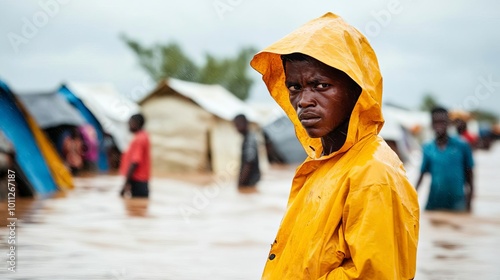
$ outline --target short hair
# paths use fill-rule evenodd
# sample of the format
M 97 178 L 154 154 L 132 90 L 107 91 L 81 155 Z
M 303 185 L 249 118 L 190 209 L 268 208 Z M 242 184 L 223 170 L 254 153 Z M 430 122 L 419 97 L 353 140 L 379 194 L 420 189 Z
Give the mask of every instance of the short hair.
M 309 56 L 302 53 L 290 53 L 292 54 L 287 54 L 281 55 L 282 64 L 283 66 L 283 70 L 286 71 L 286 62 L 306 61 L 311 61 L 313 58 Z
M 248 121 L 245 115 L 243 114 L 239 114 L 235 116 L 233 120 L 235 121 L 240 120 L 245 121 L 243 122 L 248 123 Z
M 448 110 L 443 107 L 437 106 L 438 107 L 434 107 L 431 111 L 431 115 L 438 114 L 448 114 Z
M 139 128 L 142 128 L 144 126 L 145 120 L 144 116 L 140 113 L 138 113 L 133 115 L 129 118 L 132 120 L 136 122 L 139 126 Z

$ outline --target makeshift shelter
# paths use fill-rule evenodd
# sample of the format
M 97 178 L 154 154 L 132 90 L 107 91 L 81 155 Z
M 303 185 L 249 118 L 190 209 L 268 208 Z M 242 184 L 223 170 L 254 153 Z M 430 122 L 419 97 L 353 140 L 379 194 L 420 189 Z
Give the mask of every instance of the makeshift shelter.
M 80 98 L 65 85 L 63 85 L 58 89 L 58 94 L 62 95 L 71 105 L 77 109 L 88 124 L 92 125 L 96 133 L 99 144 L 99 148 L 98 159 L 97 163 L 99 171 L 105 172 L 109 170 L 109 165 L 106 146 L 105 145 L 105 134 L 103 128 L 101 124 L 94 115 Z
M 57 148 L 60 148 L 61 144 L 61 137 L 68 127 L 77 127 L 85 124 L 85 121 L 79 112 L 67 102 L 66 98 L 54 92 L 52 93 L 26 94 L 16 95 L 28 111 L 34 118 L 39 127 L 44 130 Z
M 432 138 L 433 134 L 431 126 L 431 118 L 429 112 L 410 110 L 402 108 L 392 105 L 384 104 L 382 109 L 385 120 L 389 124 L 386 129 L 388 133 L 393 127 L 390 123 L 398 124 L 407 130 L 421 143 Z M 387 133 L 385 132 L 381 131 L 381 133 Z
M 146 117 L 146 130 L 150 133 L 152 148 L 153 170 L 157 172 L 186 171 L 212 171 L 216 174 L 226 174 L 233 175 L 237 173 L 240 160 L 242 138 L 234 127 L 232 120 L 238 114 L 242 113 L 253 123 L 252 128 L 256 131 L 260 141 L 260 160 L 262 169 L 266 168 L 267 161 L 263 137 L 254 121 L 256 117 L 252 110 L 244 103 L 220 85 L 206 85 L 169 78 L 160 82 L 156 88 L 139 102 Z
M 107 83 L 101 84 L 91 84 L 70 82 L 66 84 L 67 88 L 83 102 L 88 109 L 100 123 L 104 131 L 112 136 L 117 146 L 120 151 L 125 151 L 133 135 L 129 132 L 128 121 L 133 114 L 139 113 L 140 109 L 138 105 L 119 93 L 112 84 Z
M 0 112 L 2 112 L 2 118 L 0 122 L 0 129 L 13 145 L 15 150 L 15 159 L 20 168 L 30 185 L 32 194 L 38 196 L 47 196 L 54 192 L 59 188 L 72 188 L 73 185 L 71 176 L 63 164 L 54 148 L 29 114 L 17 100 L 6 84 L 0 81 Z
M 263 127 L 267 142 L 267 150 L 269 155 L 274 155 L 274 159 L 269 159 L 275 161 L 278 163 L 285 163 L 292 164 L 301 163 L 306 159 L 307 155 L 303 147 L 297 139 L 293 125 L 289 118 L 283 114 L 283 115 Z
M 384 105 L 382 110 L 384 115 L 385 123 L 379 135 L 386 140 L 386 141 L 397 154 L 404 163 L 411 162 L 413 165 L 420 161 L 420 144 L 425 137 L 429 130 L 430 117 L 427 112 L 405 110 L 404 109 L 389 105 Z
M 42 93 L 38 94 L 27 94 L 17 95 L 17 96 L 30 113 L 35 119 L 40 128 L 44 129 L 64 125 L 78 126 L 83 125 L 85 121 L 78 111 L 67 102 L 64 97 L 56 93 Z

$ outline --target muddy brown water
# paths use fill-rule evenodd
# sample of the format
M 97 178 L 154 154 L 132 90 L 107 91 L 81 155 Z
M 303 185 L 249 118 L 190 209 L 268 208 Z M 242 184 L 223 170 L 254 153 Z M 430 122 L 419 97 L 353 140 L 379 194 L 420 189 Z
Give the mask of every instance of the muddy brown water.
M 259 279 L 272 241 L 277 230 L 284 211 L 294 166 L 275 168 L 267 171 L 257 193 L 241 194 L 236 191 L 233 179 L 228 176 L 216 178 L 216 183 L 206 184 L 204 180 L 156 177 L 151 182 L 151 200 L 123 200 L 117 194 L 123 180 L 119 176 L 110 175 L 76 178 L 76 189 L 57 197 L 43 200 L 16 199 L 16 226 L 16 273 L 8 272 L 8 257 L 6 203 L 0 204 L 0 253 L 0 279 L 213 279 Z M 431 280 L 500 279 L 500 145 L 496 144 L 490 152 L 480 151 L 475 153 L 477 193 L 472 214 L 457 214 L 441 212 L 422 212 L 416 279 Z M 428 190 L 427 180 L 418 198 L 424 207 Z M 409 165 L 408 172 L 410 179 L 415 181 L 417 167 Z

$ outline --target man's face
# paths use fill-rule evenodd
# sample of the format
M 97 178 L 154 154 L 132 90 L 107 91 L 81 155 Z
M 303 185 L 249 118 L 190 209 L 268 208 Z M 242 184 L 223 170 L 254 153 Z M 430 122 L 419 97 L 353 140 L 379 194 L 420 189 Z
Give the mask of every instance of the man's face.
M 313 59 L 304 61 L 287 61 L 285 65 L 286 69 L 285 73 L 286 79 L 285 83 L 289 91 L 289 97 L 292 105 L 296 111 L 303 127 L 305 128 L 309 136 L 313 138 L 318 138 L 323 137 L 335 130 L 342 124 L 349 119 L 351 113 L 358 98 L 358 95 L 350 91 L 353 82 L 345 73 Z
M 466 125 L 465 121 L 464 121 L 460 119 L 456 120 L 456 125 L 457 131 L 459 134 L 463 134 L 467 129 L 467 125 Z
M 242 119 L 238 118 L 234 120 L 234 123 L 236 128 L 241 134 L 245 134 L 246 133 L 248 128 L 247 123 L 244 119 Z
M 129 131 L 133 133 L 138 131 L 139 129 L 139 125 L 137 121 L 133 119 L 129 119 L 128 126 L 129 124 Z
M 436 113 L 432 114 L 432 127 L 437 137 L 443 136 L 447 134 L 447 130 L 449 122 L 449 119 L 448 114 L 443 112 L 441 113 L 437 112 L 439 113 Z

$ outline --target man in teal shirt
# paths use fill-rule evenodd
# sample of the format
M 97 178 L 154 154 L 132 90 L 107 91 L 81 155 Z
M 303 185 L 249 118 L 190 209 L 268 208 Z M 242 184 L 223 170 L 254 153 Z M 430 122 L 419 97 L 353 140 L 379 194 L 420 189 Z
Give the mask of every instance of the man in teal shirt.
M 447 134 L 447 130 L 449 123 L 449 119 L 447 110 L 443 108 L 436 108 L 431 111 L 432 121 L 432 127 L 435 133 L 435 140 L 425 144 L 423 147 L 423 158 L 420 175 L 416 185 L 417 191 L 425 173 L 430 172 L 432 179 L 426 210 L 470 211 L 473 192 L 473 173 L 472 169 L 474 164 L 470 147 L 467 143 L 460 139 L 455 137 L 451 137 Z

